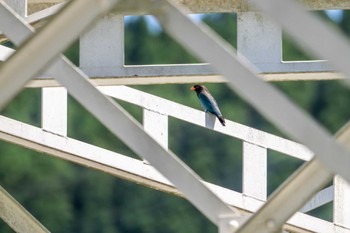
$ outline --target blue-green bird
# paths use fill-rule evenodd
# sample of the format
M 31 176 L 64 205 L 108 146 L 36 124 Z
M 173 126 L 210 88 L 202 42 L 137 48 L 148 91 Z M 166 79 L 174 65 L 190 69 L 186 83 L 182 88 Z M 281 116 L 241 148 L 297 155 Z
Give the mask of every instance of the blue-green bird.
M 191 90 L 195 91 L 199 99 L 201 104 L 205 111 L 205 112 L 209 112 L 215 115 L 223 126 L 225 126 L 225 120 L 222 115 L 217 104 L 217 103 L 206 87 L 202 85 L 195 85 L 191 87 Z

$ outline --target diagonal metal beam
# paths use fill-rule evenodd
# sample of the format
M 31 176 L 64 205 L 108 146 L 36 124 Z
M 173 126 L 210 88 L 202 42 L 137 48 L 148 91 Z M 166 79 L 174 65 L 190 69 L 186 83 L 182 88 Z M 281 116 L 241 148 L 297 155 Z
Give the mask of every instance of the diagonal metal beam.
M 249 2 L 254 4 L 254 5 L 277 21 L 277 23 L 281 24 L 291 37 L 295 38 L 297 43 L 299 43 L 303 49 L 322 59 L 329 59 L 330 64 L 337 70 L 344 73 L 347 76 L 344 80 L 350 88 L 350 67 L 348 63 L 350 51 L 350 47 L 349 42 L 341 32 L 334 27 L 332 27 L 322 19 L 315 16 L 308 12 L 303 5 L 292 0 L 249 0 Z
M 325 185 L 334 177 L 334 173 L 331 172 L 315 159 L 313 159 L 301 168 L 296 171 L 293 176 L 286 181 L 276 192 L 272 194 L 270 198 L 259 211 L 246 222 L 237 232 L 242 233 L 247 233 L 254 232 L 258 233 L 269 232 L 274 232 L 280 230 L 282 226 L 306 201 L 310 199 L 311 196 Z M 338 141 L 345 145 L 350 145 L 350 139 L 348 136 L 348 131 L 343 130 L 350 122 L 346 126 L 337 132 L 336 137 Z M 301 190 L 301 184 L 303 185 Z
M 332 179 L 334 175 L 323 165 L 316 159 L 312 159 L 299 169 L 276 191 L 271 195 L 269 199 L 243 226 L 238 229 L 237 233 L 264 233 L 281 231 L 283 224 L 307 202 L 312 196 Z
M 35 38 L 30 39 L 12 56 L 7 60 L 0 70 L 0 109 L 23 88 L 26 83 L 36 74 L 38 74 L 43 67 L 51 62 L 59 52 L 63 51 L 86 27 L 114 6 L 119 0 L 76 0 L 70 2 L 45 28 L 45 30 L 41 30 Z M 0 13 L 2 18 L 0 28 L 6 33 L 14 33 L 14 29 L 5 30 L 12 26 L 11 21 L 12 17 L 8 17 L 8 14 L 16 15 L 4 2 L 0 2 L 2 7 Z M 27 59 L 30 54 L 35 54 L 35 58 Z M 57 43 L 49 43 L 54 40 Z M 76 19 L 79 14 L 79 20 Z
M 12 143 L 52 156 L 95 169 L 126 180 L 167 193 L 184 197 L 165 177 L 152 167 L 139 160 L 110 151 L 64 136 L 44 130 L 44 129 L 29 125 L 15 120 L 0 116 L 0 139 Z M 252 197 L 203 181 L 203 182 L 227 204 L 240 209 L 245 213 L 250 212 L 254 212 L 264 203 Z M 333 224 L 329 222 L 304 214 L 299 213 L 285 225 L 287 229 L 299 230 L 304 229 L 314 232 L 319 232 L 323 231 L 330 232 L 333 228 Z
M 350 164 L 350 153 L 344 148 L 337 143 L 327 130 L 322 127 L 309 116 L 289 100 L 286 96 L 269 84 L 256 77 L 250 64 L 246 61 L 236 59 L 235 50 L 207 27 L 200 23 L 195 24 L 187 17 L 183 9 L 164 0 L 161 13 L 155 12 L 156 16 L 167 31 L 178 41 L 200 58 L 209 63 L 229 80 L 230 87 L 253 106 L 262 114 L 278 127 L 297 141 L 301 142 L 313 151 L 319 160 L 335 173 L 338 173 L 350 182 L 350 171 L 347 165 Z M 337 157 L 331 157 L 332 154 L 337 154 Z
M 214 223 L 218 225 L 219 216 L 230 216 L 237 217 L 241 214 L 236 210 L 232 209 L 228 206 L 202 183 L 201 179 L 185 164 L 174 154 L 160 145 L 142 129 L 142 126 L 137 122 L 123 109 L 117 104 L 97 90 L 84 74 L 73 68 L 68 61 L 63 58 L 56 62 L 55 66 L 51 67 L 49 71 L 56 75 L 58 81 L 67 88 L 68 92 L 81 104 L 87 109 L 108 128 L 134 151 L 149 162 L 175 185 L 186 197 L 191 203 L 195 206 L 210 220 Z
M 0 45 L 0 61 L 5 61 L 7 58 L 13 54 L 14 50 L 2 45 Z
M 197 175 L 171 152 L 167 150 L 160 145 L 143 130 L 141 126 L 124 111 L 121 107 L 98 91 L 90 82 L 87 76 L 63 57 L 59 57 L 48 71 L 56 76 L 59 81 L 66 87 L 70 94 L 74 97 L 95 116 L 108 128 L 138 154 L 143 157 L 153 165 L 179 189 L 193 205 L 197 207 L 206 217 L 214 223 L 218 225 L 220 216 L 240 217 L 240 213 L 226 204 L 207 187 Z M 33 32 L 28 27 L 20 33 L 29 35 Z M 54 38 L 48 44 L 56 42 Z M 22 23 L 17 20 L 16 23 Z
M 275 197 L 275 201 L 266 206 L 264 217 L 274 216 L 272 220 L 262 221 L 258 218 L 255 224 L 248 224 L 245 226 L 262 226 L 262 232 L 278 231 L 282 224 L 305 203 L 307 199 L 311 197 L 314 192 L 331 179 L 335 172 L 339 172 L 349 180 L 349 174 L 346 170 L 350 158 L 349 153 L 332 139 L 331 135 L 277 91 L 267 84 L 255 78 L 253 73 L 250 69 L 243 66 L 235 59 L 234 50 L 223 41 L 210 32 L 209 28 L 203 27 L 196 27 L 191 21 L 187 19 L 183 13 L 171 4 L 164 3 L 164 12 L 158 15 L 159 20 L 168 32 L 180 42 L 202 59 L 210 63 L 228 78 L 232 87 L 236 89 L 239 93 L 262 113 L 275 123 L 279 127 L 298 140 L 302 141 L 314 151 L 320 160 L 314 159 L 301 168 L 301 175 L 295 175 L 285 187 L 279 190 Z M 295 196 L 297 192 L 296 202 L 302 202 L 296 207 L 288 204 L 292 194 Z M 282 211 L 278 211 L 279 216 L 275 216 L 277 212 L 275 208 L 281 208 L 281 204 L 286 207 Z M 301 192 L 300 187 L 307 182 L 306 189 Z M 324 165 L 325 163 L 333 171 L 331 172 Z M 251 229 L 243 232 L 257 232 Z M 302 179 L 306 177 L 312 177 L 308 180 Z M 337 157 L 329 157 L 335 153 Z M 309 182 L 313 180 L 317 182 Z
M 6 191 L 3 187 L 0 186 L 0 216 L 13 230 L 17 232 L 36 233 L 45 233 L 50 232 L 36 219 L 8 193 Z

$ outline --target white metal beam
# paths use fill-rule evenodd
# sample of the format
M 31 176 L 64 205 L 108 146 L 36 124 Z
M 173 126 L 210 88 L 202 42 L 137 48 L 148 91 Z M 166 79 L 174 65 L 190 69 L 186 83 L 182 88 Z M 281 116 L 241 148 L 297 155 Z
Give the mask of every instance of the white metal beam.
M 202 184 L 201 179 L 188 167 L 171 152 L 167 150 L 159 144 L 143 130 L 141 126 L 124 111 L 121 107 L 111 100 L 106 97 L 95 88 L 84 75 L 69 65 L 68 61 L 60 59 L 49 70 L 55 74 L 57 78 L 67 89 L 69 93 L 98 119 L 127 145 L 140 156 L 148 161 L 174 184 L 186 197 L 193 205 L 197 208 L 210 220 L 214 223 L 218 223 L 218 216 L 225 215 L 239 216 L 238 212 L 230 208 L 219 198 Z
M 258 70 L 262 71 L 262 67 L 276 67 L 280 65 L 282 60 L 282 28 L 278 25 L 273 22 L 270 18 L 264 15 L 259 12 L 239 12 L 237 15 L 237 56 L 243 55 L 243 57 L 249 59 L 249 61 L 256 66 Z
M 121 85 L 140 85 L 163 84 L 169 84 L 204 83 L 226 83 L 228 82 L 223 76 L 219 75 L 193 75 L 189 76 L 180 74 L 179 76 L 161 76 L 163 75 L 157 76 L 127 76 L 119 77 L 121 76 L 101 77 L 90 77 L 90 80 L 96 85 L 102 86 Z M 259 75 L 263 80 L 268 81 L 305 81 L 334 80 L 343 79 L 343 75 L 338 73 L 330 72 L 314 72 L 310 73 L 277 73 L 261 74 Z M 40 87 L 54 87 L 61 86 L 58 82 L 47 74 L 44 76 L 38 77 L 30 81 L 26 86 L 35 88 Z
M 24 233 L 48 233 L 49 231 L 39 222 L 28 212 L 4 189 L 0 185 L 0 216 L 14 231 Z
M 27 0 L 4 0 L 4 2 L 10 6 L 14 11 L 22 17 L 26 17 L 27 15 Z
M 0 61 L 4 61 L 16 51 L 14 50 L 2 45 L 0 45 Z
M 108 87 L 98 87 L 105 94 L 115 98 L 129 102 L 144 108 L 188 122 L 202 127 L 206 127 L 205 120 L 205 112 L 197 110 L 147 93 L 142 92 L 132 88 L 123 86 L 112 86 Z M 299 159 L 308 161 L 313 157 L 313 153 L 304 146 L 295 142 L 243 125 L 226 119 L 226 127 L 217 126 L 212 130 L 232 137 L 237 138 L 249 143 L 262 147 L 277 151 Z
M 107 15 L 102 18 L 88 31 L 82 35 L 80 37 L 79 55 L 80 59 L 80 67 L 86 74 L 85 70 L 92 69 L 96 69 L 101 71 L 106 70 L 118 69 L 124 65 L 124 20 L 123 16 L 119 15 Z M 103 76 L 107 76 L 101 72 L 100 72 Z
M 62 87 L 47 87 L 42 89 L 42 104 L 41 108 L 42 128 L 48 131 L 56 133 L 62 135 L 67 135 L 67 95 L 67 91 Z
M 200 1 L 194 0 L 176 0 L 176 2 L 183 4 L 193 12 L 196 13 L 204 13 L 227 12 L 234 12 L 245 11 L 249 10 L 249 7 L 245 0 L 234 0 L 236 1 L 228 0 L 204 0 Z M 299 0 L 304 4 L 310 9 L 316 10 L 337 9 L 350 9 L 350 3 L 346 0 L 328 1 L 330 0 Z M 51 4 L 51 5 L 63 2 L 65 0 L 28 0 L 30 12 L 36 9 L 41 9 Z M 134 8 L 133 12 L 129 10 L 129 13 L 145 13 L 140 8 L 137 12 Z
M 46 65 L 47 65 L 54 59 L 56 55 L 64 49 L 75 39 L 76 39 L 80 32 L 96 19 L 113 7 L 117 0 L 99 1 L 76 0 L 71 2 L 68 6 L 49 23 L 45 29 L 40 31 L 36 37 L 27 41 L 26 44 L 5 62 L 0 71 L 0 109 L 23 88 L 26 83 Z M 2 1 L 1 3 L 2 11 L 7 11 L 7 15 L 10 10 Z M 6 27 L 7 31 L 14 31 L 11 27 L 9 23 Z M 36 54 L 35 58 L 28 59 L 28 54 Z M 57 43 L 46 43 L 49 41 L 57 41 Z M 79 20 L 77 20 L 77 14 L 79 14 Z M 56 33 L 58 31 L 61 33 Z
M 322 19 L 315 16 L 310 13 L 300 4 L 292 0 L 286 0 L 282 1 L 278 0 L 248 0 L 264 12 L 276 20 L 277 23 L 281 24 L 291 37 L 295 38 L 297 43 L 299 43 L 303 49 L 311 53 L 319 59 L 328 59 L 332 66 L 337 70 L 346 74 L 347 78 L 345 81 L 350 87 L 350 67 L 348 64 L 350 49 L 349 43 L 345 36 L 338 30 L 330 26 Z
M 343 228 L 350 228 L 350 187 L 349 183 L 344 180 L 343 178 L 338 175 L 336 175 L 334 179 L 334 197 L 335 195 L 333 206 L 333 218 L 334 224 Z M 336 134 L 337 141 L 343 144 L 350 150 L 350 121 L 342 127 Z M 343 231 L 338 231 L 341 232 Z
M 309 116 L 294 104 L 284 95 L 272 86 L 256 77 L 249 62 L 239 61 L 236 58 L 234 49 L 230 46 L 207 27 L 199 23 L 195 24 L 177 7 L 164 0 L 163 5 L 163 12 L 156 15 L 166 30 L 178 41 L 200 58 L 208 62 L 226 77 L 230 82 L 230 87 L 258 110 L 262 114 L 273 122 L 276 126 L 314 151 L 320 161 L 333 171 L 338 173 L 348 180 L 350 180 L 350 171 L 347 164 L 350 164 L 350 153 L 337 143 L 329 133 Z M 337 153 L 337 157 L 330 156 Z
M 324 184 L 328 183 L 334 174 L 330 172 L 320 163 L 317 160 L 313 159 L 300 169 L 277 190 L 257 213 L 242 226 L 238 231 L 239 233 L 260 232 L 270 232 L 281 228 L 283 223 L 310 198 L 312 194 L 321 188 Z M 339 225 L 344 228 L 338 232 L 349 231 L 346 226 L 348 227 L 347 210 L 339 207 L 348 205 L 348 195 L 343 195 L 342 191 L 348 192 L 348 186 L 342 179 L 338 178 L 334 188 L 335 192 L 334 199 L 335 205 L 338 209 L 335 213 L 335 222 L 339 220 Z M 348 136 L 348 131 L 343 129 L 349 125 L 349 122 L 345 127 L 340 130 L 336 135 L 337 140 L 348 147 L 350 143 L 350 139 Z M 304 185 L 302 191 L 300 188 L 301 184 Z M 289 206 L 285 206 L 287 202 Z
M 34 13 L 26 17 L 25 20 L 29 23 L 34 23 L 44 19 L 46 19 L 56 14 L 57 13 L 65 6 L 68 1 L 64 1 L 62 2 L 44 9 L 40 11 Z
M 206 64 L 188 64 L 186 65 L 163 65 L 139 66 L 97 67 L 82 67 L 85 73 L 87 73 L 94 82 L 99 85 L 120 85 L 151 84 L 174 83 L 211 82 L 224 82 L 225 80 L 215 72 Z M 267 81 L 305 80 L 319 80 L 342 79 L 342 76 L 331 71 L 326 61 L 280 62 L 278 63 L 256 63 L 257 68 L 261 71 L 260 77 Z M 44 17 L 48 17 L 57 12 L 66 3 L 62 3 L 42 11 L 35 13 L 27 18 L 27 22 L 34 22 Z M 34 87 L 55 86 L 59 85 L 48 74 L 44 74 L 30 82 L 29 86 Z M 240 15 L 249 14 L 241 12 Z M 83 58 L 88 57 L 94 56 L 83 56 Z
M 308 201 L 308 203 L 303 206 L 299 211 L 304 213 L 312 210 L 317 208 L 334 200 L 334 187 L 333 185 L 324 189 L 319 192 L 313 197 Z
M 161 146 L 143 130 L 141 126 L 126 113 L 122 108 L 99 92 L 88 80 L 88 78 L 71 64 L 68 60 L 61 57 L 62 58 L 56 60 L 55 64 L 49 68 L 49 70 L 67 89 L 71 95 L 75 98 L 94 115 L 108 128 L 138 154 L 150 162 L 170 180 L 183 192 L 188 200 L 193 204 L 207 217 L 214 223 L 218 223 L 219 216 L 227 216 L 238 217 L 240 212 L 228 206 L 202 183 L 200 178 L 172 153 Z M 47 35 L 44 28 L 39 35 L 38 39 L 42 39 L 41 34 Z M 53 38 L 47 45 L 48 46 L 60 38 Z M 37 69 L 42 65 L 47 63 L 40 64 L 36 64 L 32 71 Z M 55 55 L 53 51 L 47 56 L 49 60 Z M 27 79 L 31 73 L 22 76 Z M 70 27 L 61 29 L 69 31 Z M 22 63 L 13 62 L 18 65 Z M 10 68 L 11 73 L 14 71 Z M 27 29 L 24 33 L 28 33 Z M 33 41 L 36 40 L 34 36 Z M 43 48 L 36 48 L 42 50 Z
M 164 6 L 165 12 L 157 16 L 165 28 L 171 34 L 179 41 L 193 51 L 200 57 L 209 62 L 226 76 L 234 88 L 261 112 L 270 119 L 278 126 L 294 137 L 303 142 L 316 152 L 318 159 L 322 160 L 323 164 L 327 164 L 327 168 L 317 160 L 313 160 L 303 167 L 300 174 L 290 179 L 288 184 L 275 195 L 273 201 L 269 201 L 261 210 L 260 215 L 264 218 L 255 217 L 254 225 L 251 220 L 241 228 L 242 232 L 258 232 L 258 229 L 262 232 L 278 231 L 286 220 L 296 211 L 295 207 L 300 208 L 303 203 L 305 203 L 315 190 L 321 188 L 325 183 L 331 179 L 332 173 L 328 171 L 329 167 L 333 172 L 338 172 L 349 180 L 350 176 L 349 171 L 346 164 L 349 164 L 349 153 L 335 142 L 327 132 L 274 89 L 267 85 L 258 81 L 249 69 L 239 64 L 235 58 L 233 49 L 227 46 L 225 42 L 217 38 L 212 34 L 207 37 L 204 31 L 208 34 L 209 28 L 196 28 L 191 21 L 170 4 Z M 288 202 L 293 194 L 294 203 Z M 300 185 L 307 183 L 304 187 L 301 192 Z M 279 213 L 276 217 L 276 209 L 280 209 Z M 337 157 L 331 157 L 332 154 L 337 154 Z M 207 50 L 201 50 L 204 46 Z M 304 177 L 310 177 L 306 181 Z M 300 205 L 293 205 L 298 202 Z M 269 219 L 272 215 L 273 219 Z M 310 182 L 312 180 L 317 182 Z
M 43 153 L 107 173 L 117 177 L 165 192 L 183 197 L 183 195 L 161 174 L 151 166 L 145 164 L 140 160 L 135 159 L 67 137 L 43 130 L 43 129 L 20 122 L 15 120 L 0 116 L 0 139 Z M 209 183 L 204 183 L 227 204 L 240 209 L 244 212 L 256 212 L 263 202 L 256 199 L 228 189 Z M 303 214 L 297 213 L 290 219 L 286 225 L 286 229 L 300 230 L 305 230 L 313 232 L 330 232 L 333 228 L 333 224 L 323 220 Z
M 318 160 L 312 159 L 311 161 L 306 163 L 303 167 L 299 169 L 276 191 L 270 196 L 268 201 L 242 226 L 238 229 L 237 233 L 260 233 L 277 232 L 281 230 L 284 223 L 305 203 L 310 199 L 315 192 L 321 188 L 331 180 L 333 176 L 326 167 L 321 164 Z
M 148 133 L 161 145 L 165 148 L 167 149 L 168 147 L 168 116 L 152 110 L 144 109 L 143 110 L 143 124 L 144 130 Z
M 336 175 L 334 179 L 334 197 L 335 195 L 333 210 L 333 220 L 335 225 L 348 229 L 350 228 L 350 187 L 349 183 L 345 181 L 342 177 Z
M 242 184 L 243 188 L 243 194 L 256 198 L 260 200 L 266 201 L 267 197 L 267 149 L 247 142 L 243 142 L 243 180 Z

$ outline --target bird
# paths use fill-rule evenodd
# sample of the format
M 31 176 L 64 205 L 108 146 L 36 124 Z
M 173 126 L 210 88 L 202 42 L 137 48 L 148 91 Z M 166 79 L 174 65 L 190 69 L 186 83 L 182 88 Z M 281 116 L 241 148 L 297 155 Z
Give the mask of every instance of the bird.
M 197 95 L 203 108 L 204 108 L 205 112 L 209 112 L 215 115 L 223 126 L 225 126 L 226 125 L 225 120 L 222 115 L 216 101 L 205 86 L 195 84 L 197 85 L 192 86 L 190 89 L 196 92 Z

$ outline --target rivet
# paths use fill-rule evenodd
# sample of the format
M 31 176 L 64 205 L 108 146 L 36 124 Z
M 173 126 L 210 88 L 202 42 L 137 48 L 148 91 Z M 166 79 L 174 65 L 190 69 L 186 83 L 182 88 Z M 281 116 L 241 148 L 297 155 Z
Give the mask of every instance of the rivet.
M 266 224 L 266 227 L 270 229 L 274 228 L 275 226 L 276 225 L 274 220 L 270 219 L 268 220 L 267 220 L 265 224 Z

